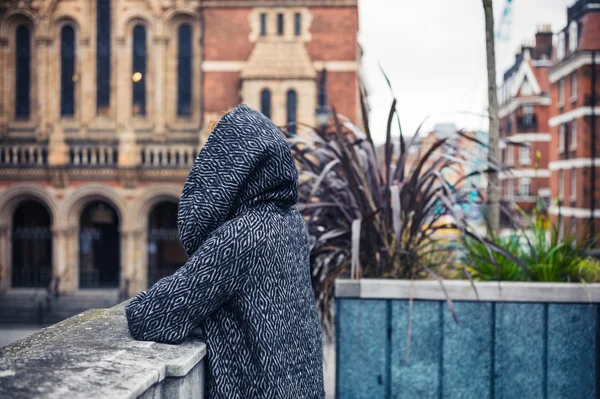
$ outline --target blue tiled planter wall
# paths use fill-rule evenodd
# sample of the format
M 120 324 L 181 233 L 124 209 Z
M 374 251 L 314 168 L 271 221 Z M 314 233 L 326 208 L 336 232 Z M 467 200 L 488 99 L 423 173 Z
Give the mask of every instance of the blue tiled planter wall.
M 444 300 L 414 300 L 413 304 L 410 346 L 406 365 L 409 315 L 409 299 L 373 299 L 338 297 L 336 301 L 336 394 L 339 399 L 369 398 L 598 398 L 598 354 L 600 309 L 596 303 L 531 303 L 484 301 L 458 301 L 454 303 L 459 323 L 456 324 Z

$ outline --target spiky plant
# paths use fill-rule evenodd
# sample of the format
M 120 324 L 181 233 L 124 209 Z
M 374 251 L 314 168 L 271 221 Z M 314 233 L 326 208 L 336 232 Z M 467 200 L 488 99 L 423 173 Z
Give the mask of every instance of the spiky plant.
M 446 138 L 435 139 L 422 153 L 409 155 L 409 149 L 418 138 L 420 127 L 410 139 L 406 140 L 402 132 L 394 98 L 387 119 L 386 139 L 383 149 L 383 159 L 379 159 L 370 131 L 363 89 L 361 89 L 364 132 L 333 110 L 333 125 L 325 129 L 314 129 L 298 135 L 289 135 L 288 139 L 299 168 L 299 208 L 306 220 L 311 241 L 311 262 L 313 285 L 323 323 L 327 327 L 330 320 L 330 305 L 335 279 L 342 276 L 353 278 L 385 278 L 408 279 L 431 278 L 441 280 L 435 270 L 452 262 L 451 250 L 443 233 L 453 230 L 482 244 L 488 253 L 499 252 L 513 260 L 512 255 L 494 242 L 476 233 L 457 211 L 471 201 L 473 190 L 479 190 L 472 183 L 471 178 L 486 173 L 486 170 L 474 170 L 456 180 L 445 178 L 447 171 L 461 173 L 465 165 L 472 164 L 472 155 L 465 151 L 453 140 Z M 400 133 L 398 139 L 392 139 L 392 123 L 397 123 Z M 485 145 L 462 132 L 457 132 L 457 136 Z M 493 160 L 489 167 L 501 169 L 500 164 Z M 448 298 L 449 307 L 453 311 L 452 300 Z M 469 272 L 465 268 L 464 273 L 469 277 Z

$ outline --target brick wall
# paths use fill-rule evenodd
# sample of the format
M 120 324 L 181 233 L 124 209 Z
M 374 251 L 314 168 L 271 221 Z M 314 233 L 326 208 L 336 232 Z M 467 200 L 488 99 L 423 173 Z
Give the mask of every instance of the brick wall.
M 335 106 L 337 112 L 348 117 L 356 123 L 358 123 L 357 106 L 358 108 L 358 85 L 356 72 L 328 72 L 327 77 L 328 100 L 331 105 Z
M 249 42 L 250 29 L 249 16 L 252 8 L 216 8 L 203 10 L 204 33 L 203 37 L 204 51 L 204 55 L 203 60 L 247 60 L 253 47 L 253 43 Z
M 204 72 L 203 96 L 204 104 L 204 111 L 207 113 L 221 113 L 237 105 L 240 101 L 239 90 L 240 74 L 237 72 Z
M 358 28 L 358 9 L 355 7 L 337 7 L 335 8 L 311 8 L 310 11 L 313 18 L 310 31 L 311 35 L 311 40 L 307 45 L 307 49 L 312 59 L 317 60 L 358 60 L 358 47 L 356 39 Z

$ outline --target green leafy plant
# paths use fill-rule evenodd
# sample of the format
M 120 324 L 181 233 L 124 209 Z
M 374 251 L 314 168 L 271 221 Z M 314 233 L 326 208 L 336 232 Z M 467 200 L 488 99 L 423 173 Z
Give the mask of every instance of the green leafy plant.
M 504 249 L 527 266 L 526 268 L 507 258 L 498 252 L 494 252 L 491 258 L 482 244 L 471 239 L 464 239 L 465 255 L 462 260 L 474 280 L 489 281 L 527 281 L 550 282 L 590 282 L 597 281 L 600 277 L 600 263 L 587 255 L 592 246 L 593 242 L 588 242 L 584 244 L 577 243 L 572 236 L 562 237 L 558 226 L 550 224 L 548 219 L 534 210 L 532 216 L 520 211 L 521 220 L 525 221 L 524 227 L 514 228 L 517 232 L 506 238 L 495 237 L 496 244 Z

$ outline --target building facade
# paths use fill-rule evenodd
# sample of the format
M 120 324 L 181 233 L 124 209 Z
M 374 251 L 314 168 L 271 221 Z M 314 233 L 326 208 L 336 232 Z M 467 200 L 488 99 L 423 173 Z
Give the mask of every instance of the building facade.
M 549 184 L 550 173 L 548 167 L 550 147 L 550 133 L 548 124 L 550 103 L 550 87 L 546 73 L 551 65 L 553 35 L 549 26 L 541 26 L 536 34 L 534 43 L 524 43 L 516 55 L 514 64 L 504 73 L 503 82 L 500 92 L 500 128 L 502 161 L 510 170 L 500 175 L 501 183 L 501 200 L 509 206 L 515 204 L 526 212 L 531 212 L 540 198 L 547 203 L 550 195 Z
M 0 3 L 0 290 L 9 290 L 51 286 L 63 294 L 94 288 L 115 289 L 129 296 L 176 270 L 187 258 L 178 241 L 176 224 L 177 204 L 182 186 L 196 155 L 207 138 L 209 122 L 241 102 L 262 111 L 280 126 L 293 131 L 316 123 L 319 92 L 328 92 L 328 103 L 355 122 L 358 114 L 358 15 L 357 0 L 29 0 L 8 0 Z
M 567 26 L 558 32 L 552 67 L 548 70 L 548 76 L 551 87 L 551 99 L 549 124 L 551 137 L 551 147 L 549 164 L 551 197 L 553 201 L 549 212 L 556 224 L 560 218 L 563 232 L 581 238 L 600 237 L 600 130 L 598 98 L 600 94 L 600 85 L 598 77 L 600 73 L 600 5 L 600 0 L 579 0 L 567 10 Z

